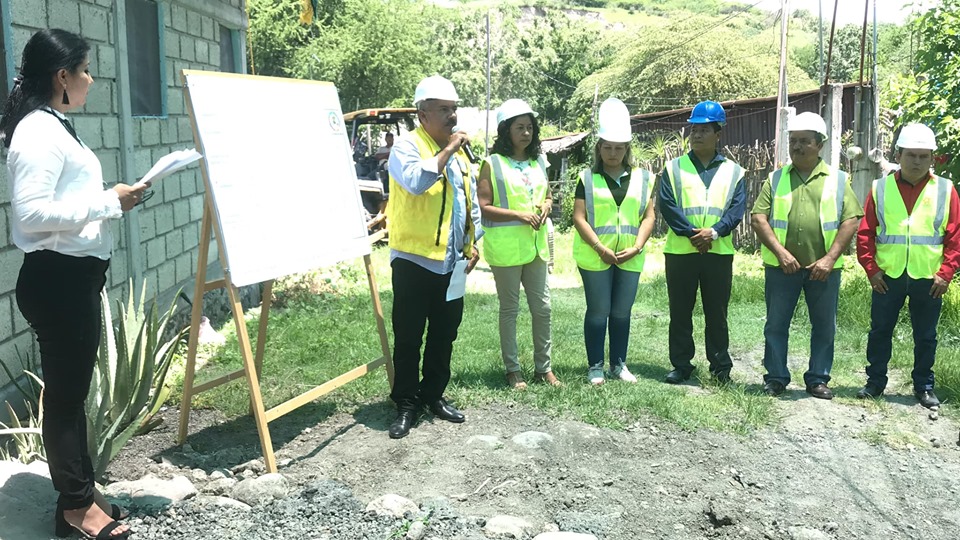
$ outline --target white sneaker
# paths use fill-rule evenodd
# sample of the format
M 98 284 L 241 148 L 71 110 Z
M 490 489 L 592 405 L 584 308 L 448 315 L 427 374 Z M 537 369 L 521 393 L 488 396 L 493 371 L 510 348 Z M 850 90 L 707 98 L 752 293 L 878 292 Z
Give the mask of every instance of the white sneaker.
M 587 377 L 590 384 L 595 385 L 600 385 L 604 383 L 604 375 L 603 371 L 601 367 L 591 368 L 588 371 L 588 375 Z
M 613 371 L 612 376 L 626 382 L 633 383 L 637 383 L 637 378 L 631 373 L 629 371 L 626 365 L 621 365 L 619 368 Z

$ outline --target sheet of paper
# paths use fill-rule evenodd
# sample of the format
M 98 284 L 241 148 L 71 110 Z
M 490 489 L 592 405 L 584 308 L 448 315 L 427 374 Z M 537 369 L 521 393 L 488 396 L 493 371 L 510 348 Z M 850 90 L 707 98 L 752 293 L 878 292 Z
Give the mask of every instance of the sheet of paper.
M 455 263 L 446 297 L 447 302 L 461 298 L 465 295 L 465 291 L 467 275 L 466 270 L 469 260 L 464 259 Z
M 142 184 L 148 182 L 154 182 L 182 169 L 200 159 L 203 156 L 194 149 L 175 151 L 160 158 L 156 163 L 144 176 L 137 184 Z

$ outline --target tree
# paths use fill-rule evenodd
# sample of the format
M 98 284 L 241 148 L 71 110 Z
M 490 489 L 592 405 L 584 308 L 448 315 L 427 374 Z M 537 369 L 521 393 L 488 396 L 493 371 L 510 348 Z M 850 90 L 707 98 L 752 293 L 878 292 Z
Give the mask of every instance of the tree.
M 919 37 L 920 44 L 916 58 L 916 77 L 912 79 L 902 79 L 893 88 L 896 94 L 893 101 L 902 111 L 900 125 L 910 122 L 921 122 L 931 127 L 937 135 L 939 148 L 938 153 L 942 155 L 935 165 L 935 170 L 950 177 L 956 182 L 960 181 L 960 97 L 960 43 L 960 0 L 942 0 L 939 6 L 919 16 L 914 23 L 913 29 Z

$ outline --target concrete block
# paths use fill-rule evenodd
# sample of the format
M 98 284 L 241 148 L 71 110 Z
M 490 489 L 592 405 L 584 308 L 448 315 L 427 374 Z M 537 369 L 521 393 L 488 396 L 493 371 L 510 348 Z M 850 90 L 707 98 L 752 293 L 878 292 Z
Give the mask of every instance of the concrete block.
M 139 257 L 141 268 L 141 273 L 146 279 L 147 272 L 146 274 L 147 256 L 148 251 L 147 247 L 148 243 L 141 240 L 141 243 L 135 248 L 139 250 Z
M 148 298 L 152 298 L 158 294 L 157 281 L 158 283 L 157 273 L 156 269 L 146 270 L 143 274 L 145 282 L 144 289 Z
M 0 360 L 10 367 L 15 376 L 18 376 L 21 370 L 21 365 L 18 355 L 29 356 L 38 359 L 40 358 L 35 350 L 35 340 L 34 335 L 30 332 L 26 332 L 15 335 L 11 338 L 4 341 L 0 341 Z M 8 380 L 5 374 L 0 369 L 0 376 L 5 384 Z
M 115 0 L 88 0 L 86 1 L 91 1 L 97 5 L 108 8 L 112 6 Z
M 163 263 L 157 270 L 158 280 L 158 291 L 164 293 L 176 285 L 176 264 L 174 260 L 170 260 Z
M 161 3 L 162 14 L 163 12 L 164 22 L 165 20 L 168 27 L 171 20 L 172 14 L 171 5 L 167 2 Z
M 171 260 L 183 254 L 184 251 L 183 246 L 183 233 L 182 229 L 175 229 L 163 237 L 165 238 L 167 260 Z
M 179 138 L 180 142 L 194 142 L 193 129 L 189 117 L 182 117 L 177 119 L 177 123 Z
M 143 147 L 134 148 L 134 173 L 139 177 L 146 173 L 151 168 L 153 164 L 151 149 Z
M 108 19 L 109 11 L 100 7 L 88 4 L 80 4 L 80 28 L 83 36 L 87 39 L 92 41 L 109 42 L 110 35 Z
M 48 0 L 49 13 L 48 14 L 48 25 L 52 28 L 60 28 L 76 32 L 80 30 L 80 17 L 79 6 L 76 1 L 66 0 Z M 42 2 L 21 2 L 13 2 L 13 4 L 25 4 L 29 3 L 42 5 Z M 13 12 L 16 13 L 15 7 Z
M 190 222 L 190 210 L 188 201 L 182 199 L 176 201 L 172 204 L 174 216 L 174 226 L 178 228 L 185 226 Z
M 201 16 L 201 37 L 207 40 L 214 40 L 214 29 L 213 29 L 216 24 L 212 18 L 205 16 Z
M 9 205 L 5 205 L 0 206 L 0 247 L 6 247 L 13 243 L 10 237 L 10 230 L 8 216 L 10 213 Z
M 102 124 L 100 118 L 92 116 L 78 116 L 73 119 L 74 126 L 77 133 L 87 146 L 93 150 L 97 150 L 103 148 L 102 130 Z
M 184 35 L 180 37 L 180 55 L 181 59 L 191 62 L 195 61 L 195 49 L 194 38 Z
M 160 134 L 160 125 L 161 120 L 149 118 L 151 119 L 140 119 L 140 140 L 142 146 L 152 146 L 159 145 L 161 141 Z
M 201 17 L 199 13 L 192 11 L 187 11 L 187 33 L 193 36 L 200 37 L 202 34 L 201 21 Z
M 164 179 L 163 184 L 163 193 L 164 201 L 168 203 L 177 200 L 181 198 L 180 187 L 180 182 L 173 178 L 169 178 L 169 182 Z
M 195 55 L 196 61 L 202 63 L 207 64 L 208 62 L 215 66 L 219 66 L 219 58 L 216 63 L 209 62 L 209 49 L 208 42 L 201 39 L 195 40 Z
M 185 114 L 185 107 L 183 91 L 180 87 L 167 87 L 166 91 L 167 93 L 167 114 L 170 116 L 179 116 Z
M 117 75 L 116 66 L 116 49 L 108 45 L 97 45 L 98 69 L 94 75 L 95 77 L 104 78 L 116 79 Z
M 6 340 L 13 336 L 14 332 L 14 326 L 11 309 L 18 309 L 12 305 L 13 294 L 8 294 L 4 296 L 0 296 L 0 341 Z M 4 359 L 0 358 L 0 362 Z
M 203 211 L 203 204 L 204 200 L 203 196 L 197 195 L 189 198 L 191 221 L 198 221 L 202 219 Z M 4 290 L 1 286 L 0 290 Z
M 181 197 L 187 197 L 197 193 L 195 178 L 191 171 L 181 174 L 180 182 L 181 186 Z
M 161 236 L 148 241 L 146 245 L 147 247 L 147 267 L 152 269 L 158 267 L 166 259 L 165 242 Z
M 168 58 L 180 58 L 180 42 L 179 35 L 170 31 L 166 31 L 164 37 L 165 51 L 165 56 Z
M 107 184 L 111 185 L 124 180 L 121 176 L 119 162 L 120 157 L 119 150 L 109 149 L 102 149 L 96 152 L 100 161 L 103 173 L 103 177 Z M 146 169 L 141 174 L 145 173 Z
M 84 112 L 94 114 L 110 114 L 114 112 L 113 95 L 113 88 L 114 82 L 109 80 L 104 80 L 96 83 L 91 87 L 86 99 L 84 107 Z
M 23 260 L 23 252 L 17 248 L 9 245 L 8 247 L 0 251 L 0 291 L 11 291 L 15 289 L 19 273 Z
M 155 217 L 157 232 L 158 235 L 163 235 L 173 230 L 173 210 L 171 204 L 165 204 L 160 206 L 156 210 Z
M 155 217 L 154 218 L 155 210 L 153 209 L 148 209 L 138 211 L 140 231 L 140 241 L 143 242 L 149 241 L 157 236 L 157 231 Z
M 209 61 L 211 65 L 216 67 L 219 71 L 220 67 L 220 47 L 218 43 L 211 43 L 209 46 Z
M 176 279 L 177 283 L 182 283 L 195 275 L 195 269 L 191 264 L 191 257 L 189 253 L 185 253 L 175 259 L 176 267 Z
M 183 6 L 176 4 L 171 4 L 171 18 L 168 20 L 174 29 L 180 32 L 187 32 L 187 10 Z
M 13 333 L 18 334 L 30 330 L 29 324 L 21 313 L 15 302 L 15 297 L 11 296 L 12 302 Z
M 14 56 L 15 62 L 19 65 L 19 58 L 27 42 L 36 30 L 36 28 L 30 27 L 26 27 L 14 26 L 12 31 Z M 20 4 L 25 4 L 25 2 L 20 2 Z
M 109 117 L 101 118 L 102 127 L 103 147 L 110 149 L 118 149 L 120 146 L 120 125 L 119 118 L 111 116 Z
M 47 12 L 45 2 L 31 1 L 17 1 L 10 2 L 12 19 L 19 25 L 34 28 L 43 28 L 47 26 Z M 22 47 L 17 50 L 16 57 L 22 51 Z
M 184 251 L 190 250 L 195 251 L 199 244 L 200 226 L 200 222 L 193 222 L 183 227 L 183 231 Z
M 178 142 L 177 124 L 175 119 L 167 117 L 167 119 L 163 119 L 160 123 L 161 139 L 161 143 L 165 145 L 172 145 Z
M 111 259 L 110 272 L 111 283 L 115 285 L 119 285 L 127 283 L 128 279 L 133 278 L 128 273 L 127 255 L 126 250 L 121 251 L 116 251 Z

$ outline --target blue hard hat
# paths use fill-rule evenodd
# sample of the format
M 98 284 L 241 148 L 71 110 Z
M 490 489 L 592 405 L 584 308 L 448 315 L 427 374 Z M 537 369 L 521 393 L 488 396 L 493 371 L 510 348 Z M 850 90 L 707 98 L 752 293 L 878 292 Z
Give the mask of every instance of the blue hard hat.
M 726 115 L 722 106 L 718 103 L 714 101 L 704 101 L 697 104 L 692 110 L 691 115 L 687 122 L 692 124 L 719 123 L 722 127 L 726 122 Z

